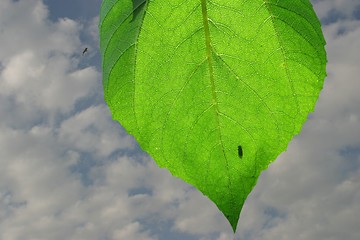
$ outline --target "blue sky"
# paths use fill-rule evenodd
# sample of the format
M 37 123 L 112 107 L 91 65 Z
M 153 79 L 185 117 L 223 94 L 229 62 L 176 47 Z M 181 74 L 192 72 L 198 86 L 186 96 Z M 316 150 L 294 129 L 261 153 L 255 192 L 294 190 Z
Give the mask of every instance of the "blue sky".
M 158 168 L 151 158 L 139 148 L 135 140 L 117 123 L 113 121 L 103 99 L 97 29 L 100 0 L 1 0 L 0 7 L 0 233 L 0 240 L 61 240 L 65 239 L 80 240 L 168 240 L 225 240 L 234 238 L 230 226 L 214 204 L 191 186 L 172 176 L 167 170 Z M 360 2 L 356 0 L 313 0 L 315 10 L 322 21 L 328 55 L 328 76 L 315 111 L 303 128 L 301 134 L 295 137 L 287 149 L 260 177 L 257 185 L 247 200 L 241 214 L 236 238 L 244 240 L 282 240 L 293 239 L 302 240 L 337 239 L 356 240 L 360 239 L 360 71 Z M 88 54 L 80 55 L 85 47 L 89 48 Z

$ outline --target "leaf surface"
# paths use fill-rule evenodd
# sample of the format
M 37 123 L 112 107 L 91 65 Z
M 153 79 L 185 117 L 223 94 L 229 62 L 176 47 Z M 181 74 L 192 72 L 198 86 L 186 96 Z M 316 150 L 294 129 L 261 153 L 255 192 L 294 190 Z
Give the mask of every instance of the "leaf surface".
M 213 201 L 228 220 L 235 232 L 241 209 L 248 195 L 255 185 L 260 174 L 286 147 L 294 135 L 298 134 L 309 113 L 313 111 L 325 78 L 326 54 L 324 48 L 325 43 L 319 22 L 309 0 L 236 0 L 178 0 L 154 1 L 136 0 L 103 0 L 100 18 L 100 35 L 103 64 L 103 82 L 105 99 L 115 120 L 119 121 L 126 130 L 135 137 L 142 149 L 148 152 L 160 167 L 165 167 L 174 175 L 193 185 Z

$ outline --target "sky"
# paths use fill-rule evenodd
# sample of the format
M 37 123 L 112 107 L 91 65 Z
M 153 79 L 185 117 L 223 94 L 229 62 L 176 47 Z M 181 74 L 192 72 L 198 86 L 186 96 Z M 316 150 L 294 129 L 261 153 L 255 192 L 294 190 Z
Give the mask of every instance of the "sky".
M 165 169 L 160 169 L 148 155 L 140 149 L 135 140 L 118 123 L 113 121 L 103 98 L 98 35 L 98 16 L 101 0 L 0 0 L 0 239 L 7 240 L 169 240 L 224 240 L 233 239 L 232 229 L 215 205 L 193 187 L 174 177 Z M 241 214 L 235 239 L 248 240 L 337 240 L 341 239 L 356 240 L 360 239 L 360 2 L 356 0 L 313 0 L 314 7 L 322 23 L 328 57 L 327 77 L 314 113 L 311 113 L 300 134 L 294 137 L 287 149 L 260 177 L 256 186 L 246 201 Z M 86 46 L 90 50 L 82 57 L 82 52 Z

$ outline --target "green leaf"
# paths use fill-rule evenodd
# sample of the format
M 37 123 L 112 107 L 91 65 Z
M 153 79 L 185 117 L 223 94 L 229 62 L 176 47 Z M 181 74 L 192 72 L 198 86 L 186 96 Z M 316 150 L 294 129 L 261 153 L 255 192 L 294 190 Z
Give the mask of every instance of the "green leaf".
M 103 60 L 103 79 L 105 98 L 115 120 L 119 121 L 126 130 L 135 137 L 142 148 L 149 153 L 160 167 L 165 167 L 174 175 L 193 185 L 213 201 L 228 220 L 235 232 L 241 208 L 263 170 L 283 152 L 294 135 L 298 134 L 309 113 L 313 111 L 324 81 L 326 61 L 325 44 L 320 25 L 309 0 L 236 0 L 168 0 L 164 1 L 126 0 L 104 0 L 101 8 L 100 31 L 101 49 Z

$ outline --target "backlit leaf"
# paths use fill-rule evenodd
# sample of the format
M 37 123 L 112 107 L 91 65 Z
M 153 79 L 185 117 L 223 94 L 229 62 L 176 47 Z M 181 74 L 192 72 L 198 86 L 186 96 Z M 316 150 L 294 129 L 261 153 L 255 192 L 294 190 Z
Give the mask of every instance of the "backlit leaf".
M 100 19 L 100 35 L 103 64 L 103 80 L 105 99 L 115 120 L 119 121 L 126 130 L 135 137 L 142 148 L 149 153 L 160 167 L 165 167 L 174 175 L 193 185 L 212 200 L 223 213 L 235 232 L 241 209 L 248 195 L 255 185 L 260 174 L 286 147 L 294 135 L 298 134 L 309 113 L 313 111 L 325 78 L 326 55 L 324 48 L 325 43 L 319 22 L 309 1 L 305 0 L 155 0 L 103 0 Z

